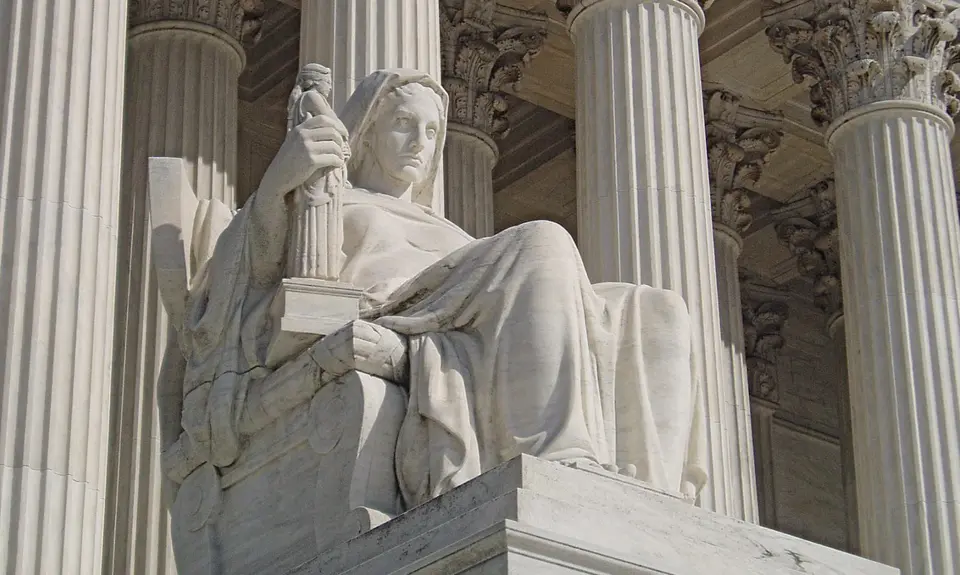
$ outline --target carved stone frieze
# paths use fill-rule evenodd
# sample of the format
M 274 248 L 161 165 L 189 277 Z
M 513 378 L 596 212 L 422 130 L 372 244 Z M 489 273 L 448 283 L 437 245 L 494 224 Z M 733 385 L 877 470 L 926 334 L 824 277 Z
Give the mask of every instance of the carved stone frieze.
M 739 235 L 748 229 L 752 221 L 748 191 L 754 187 L 760 176 L 769 155 L 779 147 L 783 135 L 782 114 L 752 108 L 742 104 L 740 97 L 722 89 L 704 88 L 704 104 L 713 219 L 716 224 L 721 224 Z
M 842 313 L 843 302 L 840 275 L 839 233 L 837 226 L 835 181 L 829 178 L 810 187 L 791 203 L 773 214 L 779 221 L 777 228 L 778 237 L 796 258 L 799 274 L 814 281 L 814 303 L 831 318 Z
M 238 41 L 254 40 L 258 37 L 265 8 L 264 0 L 129 0 L 128 15 L 130 28 L 149 23 L 165 21 L 186 21 L 209 25 L 223 32 Z
M 810 89 L 813 120 L 823 127 L 852 109 L 871 103 L 892 100 L 907 100 L 932 105 L 955 117 L 960 109 L 957 93 L 960 88 L 960 78 L 951 68 L 958 60 L 957 28 L 960 10 L 947 10 L 942 0 L 765 0 L 763 18 L 768 25 L 767 34 L 773 48 L 791 64 L 795 82 L 800 83 L 809 78 L 814 82 Z
M 782 331 L 789 314 L 789 309 L 786 302 L 787 294 L 778 289 L 750 282 L 743 284 L 741 303 L 744 328 L 744 342 L 750 392 L 752 396 L 775 403 L 779 403 L 779 387 L 777 373 L 777 360 L 785 342 Z
M 546 16 L 499 6 L 495 0 L 442 0 L 440 19 L 441 27 L 442 84 L 450 96 L 449 121 L 475 128 L 494 138 L 502 137 L 510 127 L 506 112 L 508 108 L 507 93 L 515 90 L 526 64 L 541 50 L 546 33 Z

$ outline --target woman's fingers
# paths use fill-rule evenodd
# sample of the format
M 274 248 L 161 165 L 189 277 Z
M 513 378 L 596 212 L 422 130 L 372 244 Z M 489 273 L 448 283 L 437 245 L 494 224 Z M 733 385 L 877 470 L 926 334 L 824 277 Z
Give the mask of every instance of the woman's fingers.
M 311 164 L 316 165 L 342 165 L 344 160 L 342 148 L 333 142 L 327 141 L 320 141 L 306 143 L 306 147 L 310 156 Z M 328 157 L 333 159 L 333 163 L 329 163 Z
M 342 135 L 336 128 L 327 126 L 328 127 L 307 128 L 300 130 L 305 141 L 334 141 L 338 146 L 342 146 L 344 139 Z
M 306 120 L 298 126 L 302 129 L 309 130 L 319 128 L 332 128 L 338 132 L 342 140 L 348 139 L 348 132 L 343 124 L 337 116 L 332 114 L 318 114 Z

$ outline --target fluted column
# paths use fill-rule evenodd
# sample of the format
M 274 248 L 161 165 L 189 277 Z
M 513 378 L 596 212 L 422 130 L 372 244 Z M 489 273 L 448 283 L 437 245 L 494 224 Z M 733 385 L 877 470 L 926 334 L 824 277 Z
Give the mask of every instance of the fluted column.
M 441 78 L 439 17 L 441 1 L 436 0 L 301 0 L 300 64 L 315 63 L 323 64 L 331 69 L 333 81 L 331 102 L 335 110 L 340 110 L 361 80 L 377 69 L 402 67 L 419 70 L 437 79 Z M 438 177 L 432 207 L 439 213 L 444 213 L 443 177 Z
M 476 238 L 494 234 L 493 169 L 500 154 L 494 140 L 504 136 L 509 130 L 507 91 L 516 91 L 526 63 L 540 52 L 546 32 L 546 15 L 498 6 L 496 0 L 443 0 L 440 15 L 442 83 L 451 98 L 448 111 L 448 139 L 445 152 L 446 216 Z
M 788 316 L 787 294 L 777 289 L 749 281 L 744 284 L 741 307 L 741 320 L 744 331 L 744 348 L 750 397 L 752 431 L 756 447 L 756 471 L 759 488 L 759 522 L 764 526 L 776 528 L 778 524 L 776 509 L 776 487 L 774 477 L 773 452 L 773 420 L 779 408 L 779 385 L 777 362 L 784 343 L 781 333 Z
M 157 375 L 167 344 L 168 321 L 159 296 L 148 223 L 147 158 L 155 155 L 185 158 L 191 182 L 199 198 L 214 198 L 234 208 L 237 134 L 237 80 L 243 64 L 243 53 L 238 40 L 243 32 L 244 15 L 237 0 L 222 0 L 205 13 L 199 11 L 200 2 L 190 2 L 183 12 L 169 2 L 160 3 L 160 12 L 134 11 L 139 5 L 131 5 L 126 84 L 123 184 L 121 207 L 116 349 L 113 386 L 115 403 L 111 444 L 111 481 L 108 500 L 107 533 L 110 546 L 104 562 L 106 573 L 147 575 L 176 572 L 169 532 L 168 501 L 164 501 L 160 464 L 161 418 L 179 421 L 178 415 L 158 411 L 157 397 L 178 391 L 157 388 Z
M 485 237 L 494 234 L 493 178 L 492 173 L 498 159 L 498 148 L 492 139 L 480 130 L 459 124 L 449 123 L 445 152 L 446 202 L 447 217 L 474 237 Z
M 886 3 L 846 0 L 825 10 L 820 1 L 767 12 L 773 46 L 792 62 L 798 79 L 811 75 L 815 119 L 828 126 L 826 140 L 836 163 L 837 205 L 843 285 L 862 552 L 870 558 L 899 567 L 904 575 L 960 572 L 960 363 L 960 234 L 949 146 L 954 127 L 951 117 L 960 107 L 956 95 L 960 78 L 946 68 L 957 53 L 956 13 L 948 18 L 941 3 L 922 0 L 901 0 Z
M 0 5 L 0 165 L 0 378 L 0 572 L 8 574 L 99 574 L 103 545 L 103 524 L 115 288 L 118 198 L 120 190 L 121 115 L 126 17 L 126 3 L 107 0 L 10 0 Z
M 707 147 L 717 273 L 721 347 L 720 376 L 724 386 L 732 390 L 734 400 L 727 417 L 737 425 L 730 430 L 731 446 L 745 463 L 752 467 L 755 453 L 750 422 L 751 407 L 746 366 L 738 259 L 742 248 L 742 235 L 751 225 L 749 188 L 755 187 L 767 158 L 779 145 L 782 138 L 782 115 L 744 106 L 739 97 L 722 89 L 709 87 L 704 89 Z M 743 514 L 740 518 L 755 523 L 759 521 L 757 477 L 751 473 L 731 478 L 737 481 L 729 488 L 741 494 Z
M 695 338 L 693 345 L 696 374 L 701 382 L 707 423 L 708 483 L 700 495 L 701 506 L 735 517 L 746 518 L 748 505 L 740 485 L 755 471 L 736 443 L 736 393 L 731 380 L 720 377 L 721 335 L 700 74 L 698 40 L 705 21 L 702 3 L 692 0 L 558 0 L 558 7 L 569 9 L 568 26 L 576 46 L 577 72 L 577 186 L 579 246 L 592 281 L 620 281 L 641 283 L 677 291 L 685 298 L 693 320 Z

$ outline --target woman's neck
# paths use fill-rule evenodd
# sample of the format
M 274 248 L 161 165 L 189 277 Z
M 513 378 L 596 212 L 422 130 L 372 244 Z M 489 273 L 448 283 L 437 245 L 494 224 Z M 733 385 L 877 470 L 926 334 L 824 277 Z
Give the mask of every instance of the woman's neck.
M 358 187 L 377 193 L 389 196 L 406 201 L 412 201 L 413 192 L 413 188 L 412 184 L 397 179 L 385 173 L 377 161 L 373 165 L 361 170 L 353 184 Z

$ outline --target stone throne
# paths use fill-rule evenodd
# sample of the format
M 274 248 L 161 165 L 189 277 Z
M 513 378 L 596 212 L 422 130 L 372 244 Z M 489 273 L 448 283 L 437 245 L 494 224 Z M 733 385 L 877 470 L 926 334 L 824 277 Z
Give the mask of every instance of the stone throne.
M 170 481 L 167 496 L 171 500 L 173 539 L 179 574 L 282 572 L 315 557 L 321 551 L 379 525 L 402 511 L 394 464 L 394 450 L 406 405 L 404 351 L 400 338 L 392 354 L 356 363 L 350 322 L 357 314 L 356 294 L 346 287 L 315 289 L 306 281 L 285 290 L 282 329 L 292 338 L 331 333 L 249 389 L 240 409 L 238 427 L 244 438 L 239 458 L 229 466 L 214 468 L 209 457 L 183 429 L 181 419 L 186 417 L 183 385 L 184 359 L 178 347 L 178 326 L 183 325 L 186 299 L 192 277 L 211 256 L 217 239 L 234 215 L 220 202 L 198 199 L 190 186 L 182 159 L 150 158 L 149 191 L 153 254 L 163 303 L 170 319 L 168 345 L 158 387 L 164 470 Z

